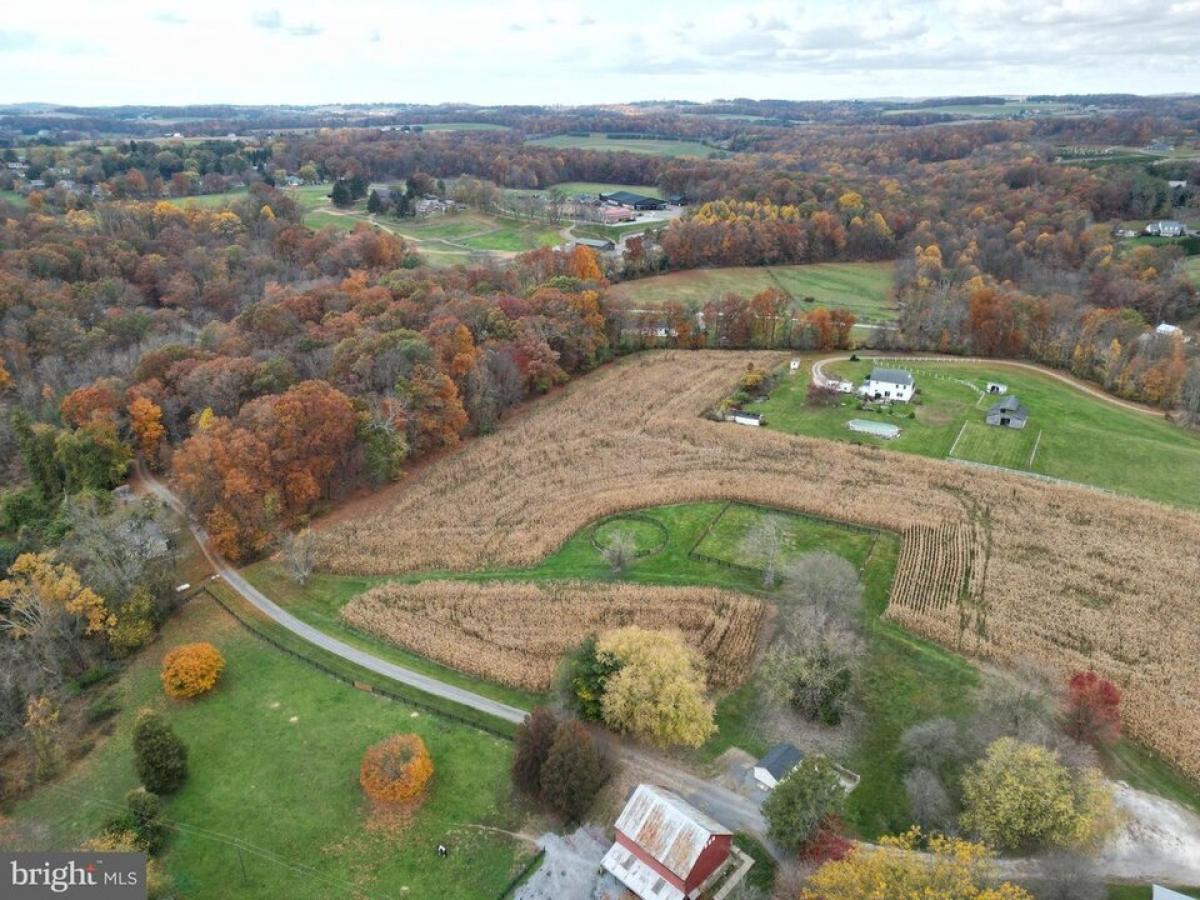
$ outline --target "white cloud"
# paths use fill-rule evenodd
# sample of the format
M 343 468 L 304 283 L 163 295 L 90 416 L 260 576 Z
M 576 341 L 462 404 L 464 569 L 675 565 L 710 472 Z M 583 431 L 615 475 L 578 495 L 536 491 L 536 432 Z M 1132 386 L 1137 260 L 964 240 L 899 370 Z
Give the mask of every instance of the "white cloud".
M 0 37 L 0 102 L 37 98 L 71 103 L 304 102 L 375 101 L 510 103 L 574 103 L 666 98 L 703 100 L 734 95 L 809 98 L 1092 91 L 1159 93 L 1199 89 L 1200 79 L 1200 0 L 869 0 L 848 6 L 839 0 L 755 0 L 701 4 L 691 0 L 613 0 L 601 6 L 576 0 L 450 0 L 422 5 L 417 31 L 411 5 L 387 0 L 292 0 L 285 6 L 247 6 L 238 0 L 216 0 L 188 6 L 186 17 L 167 10 L 164 0 L 64 0 L 55 4 L 20 4 L 6 10 Z

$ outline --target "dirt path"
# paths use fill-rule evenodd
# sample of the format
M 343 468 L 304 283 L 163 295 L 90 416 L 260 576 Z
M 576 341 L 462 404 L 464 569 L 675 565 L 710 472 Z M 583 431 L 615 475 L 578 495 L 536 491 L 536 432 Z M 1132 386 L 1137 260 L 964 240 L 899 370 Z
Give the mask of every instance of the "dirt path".
M 1160 418 L 1164 415 L 1163 411 L 1148 406 L 1117 398 L 1095 386 L 1053 369 L 1036 364 L 1020 361 L 973 357 L 963 357 L 936 355 L 870 354 L 858 358 L 885 361 L 893 360 L 907 362 L 942 362 L 1022 369 L 1055 379 L 1093 397 L 1122 408 L 1135 412 Z M 828 363 L 849 361 L 850 354 L 840 354 L 815 360 L 812 366 L 812 379 L 819 384 L 825 383 L 826 379 L 822 368 Z

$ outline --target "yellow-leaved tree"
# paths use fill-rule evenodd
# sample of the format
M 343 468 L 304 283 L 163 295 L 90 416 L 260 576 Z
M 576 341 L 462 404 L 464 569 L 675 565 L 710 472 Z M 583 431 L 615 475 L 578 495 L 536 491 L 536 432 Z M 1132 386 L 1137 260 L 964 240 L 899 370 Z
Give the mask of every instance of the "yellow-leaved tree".
M 705 682 L 697 655 L 683 643 L 678 634 L 655 631 L 630 626 L 606 632 L 597 640 L 596 657 L 616 663 L 620 667 L 606 681 L 602 703 L 602 720 L 612 729 L 637 735 L 660 747 L 675 745 L 698 747 L 716 731 L 713 704 L 705 698 Z
M 54 550 L 38 553 L 26 553 L 19 555 L 8 571 L 8 578 L 0 582 L 0 630 L 15 638 L 29 637 L 50 626 L 56 616 L 64 613 L 81 619 L 85 626 L 85 635 L 106 635 L 117 621 L 100 595 L 82 584 L 79 574 L 68 565 L 55 562 L 56 556 Z
M 938 835 L 930 836 L 925 852 L 917 852 L 922 834 L 918 827 L 901 835 L 881 838 L 880 849 L 857 847 L 841 860 L 826 862 L 809 879 L 808 888 L 801 893 L 802 900 L 926 900 L 1034 900 L 1027 891 L 1009 883 L 996 883 L 992 852 L 984 845 Z
M 161 677 L 165 692 L 173 698 L 180 699 L 195 697 L 212 689 L 216 684 L 225 664 L 223 656 L 215 646 L 207 642 L 197 642 L 177 646 L 164 657 Z

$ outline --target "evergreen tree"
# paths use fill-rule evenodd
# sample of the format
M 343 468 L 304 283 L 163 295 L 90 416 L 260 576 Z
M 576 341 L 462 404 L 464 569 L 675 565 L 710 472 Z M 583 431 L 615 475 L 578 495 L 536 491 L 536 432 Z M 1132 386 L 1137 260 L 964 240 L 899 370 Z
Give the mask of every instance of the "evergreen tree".
M 554 734 L 554 739 L 541 770 L 541 795 L 544 802 L 569 822 L 581 821 L 608 775 L 607 760 L 586 727 L 576 720 L 569 720 L 559 725 Z
M 152 711 L 145 711 L 139 717 L 134 727 L 133 742 L 135 768 L 146 789 L 155 794 L 172 793 L 182 785 L 187 776 L 187 748 L 162 716 Z

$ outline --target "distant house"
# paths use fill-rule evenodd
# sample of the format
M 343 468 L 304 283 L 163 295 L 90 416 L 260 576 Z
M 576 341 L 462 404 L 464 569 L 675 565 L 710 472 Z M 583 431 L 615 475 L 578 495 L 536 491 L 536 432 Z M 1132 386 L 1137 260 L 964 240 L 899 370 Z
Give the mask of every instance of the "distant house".
M 996 403 L 986 413 L 985 420 L 988 425 L 1007 427 L 1017 429 L 1025 428 L 1028 416 L 1028 409 L 1021 404 L 1015 395 L 1009 395 Z
M 604 239 L 578 238 L 573 240 L 574 246 L 583 246 L 596 251 L 607 252 L 615 249 L 615 244 L 612 240 Z
M 754 779 L 764 790 L 772 790 L 793 771 L 803 758 L 803 753 L 792 744 L 784 742 L 772 747 L 756 764 L 753 770 Z
M 1171 336 L 1182 332 L 1182 329 L 1178 326 L 1169 324 L 1164 322 L 1159 324 L 1155 329 L 1155 334 L 1159 336 Z
M 1183 223 L 1175 220 L 1161 220 L 1156 222 L 1152 222 L 1147 225 L 1145 229 L 1145 233 L 1152 236 L 1171 237 L 1183 237 L 1186 233 L 1186 228 Z
M 1182 189 L 1187 187 L 1188 183 L 1186 180 L 1168 180 L 1168 186 L 1173 189 Z
M 641 195 L 626 191 L 618 191 L 610 194 L 599 194 L 600 201 L 627 207 L 638 211 L 661 210 L 666 208 L 667 202 L 661 199 Z
M 999 395 L 1007 393 L 1007 385 L 1003 383 L 989 381 L 987 384 L 987 393 Z
M 685 194 L 676 194 L 668 197 L 669 204 L 675 206 L 687 206 L 690 202 L 690 198 Z
M 289 187 L 298 187 L 304 185 L 303 179 L 302 179 L 295 175 L 291 175 L 286 178 L 286 185 Z
M 654 785 L 639 784 L 615 823 L 616 840 L 600 862 L 603 867 L 642 900 L 695 900 L 723 869 L 732 851 L 732 832 L 689 804 L 673 792 Z
M 872 370 L 860 391 L 867 399 L 906 402 L 911 400 L 915 387 L 913 376 L 909 371 L 877 367 Z
M 740 410 L 730 410 L 726 415 L 726 421 L 731 421 L 743 425 L 758 427 L 763 424 L 763 417 L 759 414 L 747 412 Z

